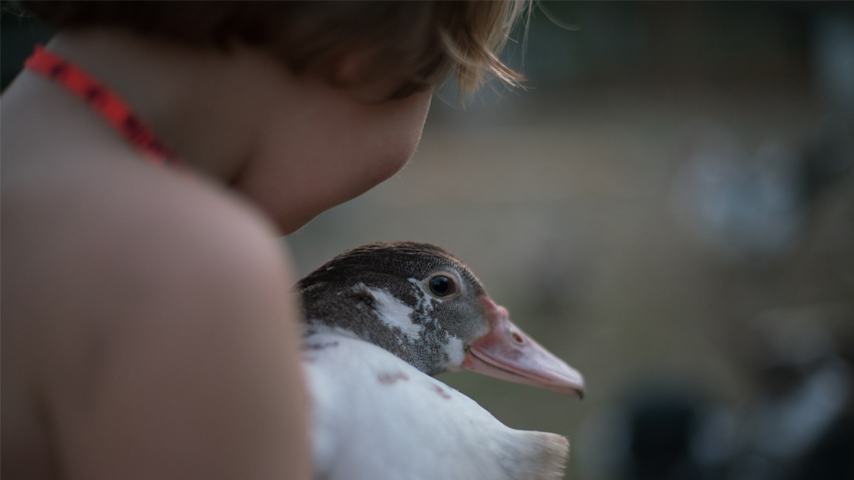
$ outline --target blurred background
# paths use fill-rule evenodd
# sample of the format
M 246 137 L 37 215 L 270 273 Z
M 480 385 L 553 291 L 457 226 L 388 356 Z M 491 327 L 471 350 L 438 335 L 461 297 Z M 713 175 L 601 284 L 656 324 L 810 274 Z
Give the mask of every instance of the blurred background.
M 480 277 L 493 299 L 509 309 L 514 322 L 585 375 L 589 391 L 583 401 L 467 373 L 445 374 L 440 379 L 468 394 L 510 427 L 558 432 L 569 437 L 573 448 L 566 478 L 586 480 L 650 479 L 854 479 L 854 94 L 854 3 L 798 2 L 536 2 L 527 29 L 516 31 L 506 53 L 507 61 L 527 75 L 526 88 L 510 91 L 494 84 L 462 102 L 451 84 L 437 91 L 418 152 L 402 172 L 364 196 L 329 211 L 287 239 L 301 276 L 344 250 L 375 241 L 414 240 L 438 243 L 465 261 Z M 51 33 L 39 23 L 3 12 L 2 25 L 2 81 L 5 88 L 37 41 L 45 41 Z

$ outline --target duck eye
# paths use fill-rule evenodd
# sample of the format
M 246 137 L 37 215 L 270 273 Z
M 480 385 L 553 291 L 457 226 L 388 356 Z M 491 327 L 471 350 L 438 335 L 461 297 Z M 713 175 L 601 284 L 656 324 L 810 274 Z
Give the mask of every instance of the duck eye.
M 445 275 L 438 275 L 430 279 L 429 286 L 431 292 L 438 297 L 445 297 L 456 293 L 457 289 L 454 280 Z

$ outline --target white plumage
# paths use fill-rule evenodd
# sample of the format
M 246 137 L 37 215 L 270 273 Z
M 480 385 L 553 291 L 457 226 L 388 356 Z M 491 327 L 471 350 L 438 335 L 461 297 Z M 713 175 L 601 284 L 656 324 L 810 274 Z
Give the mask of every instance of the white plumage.
M 313 442 L 316 468 L 321 478 L 361 480 L 396 479 L 466 479 L 560 479 L 568 449 L 568 441 L 560 435 L 514 430 L 504 425 L 474 401 L 443 383 L 419 371 L 390 353 L 369 343 L 337 333 L 313 335 L 312 344 L 325 347 L 307 350 L 304 363 L 311 391 L 313 410 Z

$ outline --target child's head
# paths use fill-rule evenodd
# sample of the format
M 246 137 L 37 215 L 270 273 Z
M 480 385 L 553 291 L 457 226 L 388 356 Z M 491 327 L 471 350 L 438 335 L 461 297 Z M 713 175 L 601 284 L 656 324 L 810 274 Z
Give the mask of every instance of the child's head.
M 119 26 L 189 44 L 227 49 L 236 42 L 268 50 L 297 73 L 314 68 L 325 71 L 332 82 L 345 85 L 392 75 L 401 80 L 387 98 L 401 98 L 411 93 L 435 86 L 453 71 L 463 92 L 473 91 L 486 76 L 493 75 L 511 84 L 521 77 L 502 63 L 498 55 L 507 38 L 507 31 L 520 14 L 529 0 L 469 1 L 440 1 L 262 2 L 248 1 L 226 2 L 74 2 L 21 2 L 57 29 L 96 26 Z M 352 55 L 362 62 L 347 62 Z
M 512 84 L 520 78 L 498 59 L 508 30 L 528 0 L 458 2 L 82 2 L 25 2 L 28 7 L 59 30 L 82 30 L 135 31 L 140 38 L 157 37 L 173 43 L 222 51 L 223 68 L 203 77 L 205 82 L 226 78 L 234 80 L 228 89 L 201 99 L 200 112 L 239 98 L 232 92 L 241 91 L 241 106 L 232 111 L 231 120 L 240 117 L 245 138 L 252 137 L 252 150 L 236 177 L 222 180 L 251 198 L 286 234 L 296 230 L 324 210 L 360 195 L 397 172 L 415 151 L 430 101 L 431 89 L 454 71 L 462 91 L 471 91 L 490 74 Z M 225 141 L 212 134 L 202 140 L 211 147 Z

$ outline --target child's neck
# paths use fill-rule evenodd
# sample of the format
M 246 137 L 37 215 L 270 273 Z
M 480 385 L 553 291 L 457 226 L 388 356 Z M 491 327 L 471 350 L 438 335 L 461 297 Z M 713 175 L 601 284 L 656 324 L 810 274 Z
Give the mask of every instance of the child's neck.
M 212 176 L 224 183 L 230 183 L 243 167 L 255 147 L 253 133 L 259 131 L 255 122 L 263 121 L 264 106 L 251 101 L 253 94 L 241 95 L 247 87 L 240 81 L 247 78 L 248 63 L 241 52 L 227 53 L 214 50 L 194 49 L 110 29 L 90 29 L 82 32 L 60 33 L 50 43 L 48 48 L 91 74 L 122 97 L 142 120 L 150 125 L 160 140 L 179 154 L 190 167 Z

